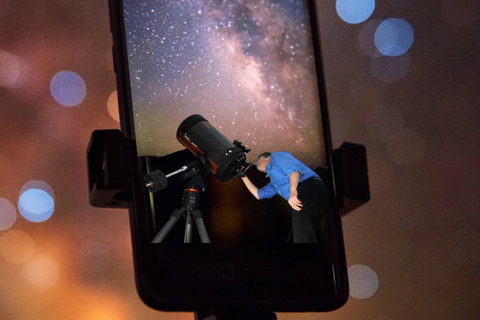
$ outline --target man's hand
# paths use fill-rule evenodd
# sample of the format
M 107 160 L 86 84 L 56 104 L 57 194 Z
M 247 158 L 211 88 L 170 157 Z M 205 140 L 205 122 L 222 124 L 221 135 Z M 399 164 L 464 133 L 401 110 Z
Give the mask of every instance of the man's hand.
M 297 190 L 293 190 L 295 191 L 290 191 L 290 195 L 288 201 L 288 202 L 293 209 L 297 211 L 300 211 L 302 206 L 303 206 L 302 202 L 298 199 L 298 194 Z
M 290 174 L 289 179 L 289 187 L 290 195 L 288 201 L 288 202 L 293 209 L 297 211 L 300 211 L 302 206 L 303 206 L 302 202 L 298 199 L 298 193 L 297 189 L 299 181 L 300 175 L 299 171 L 294 171 Z

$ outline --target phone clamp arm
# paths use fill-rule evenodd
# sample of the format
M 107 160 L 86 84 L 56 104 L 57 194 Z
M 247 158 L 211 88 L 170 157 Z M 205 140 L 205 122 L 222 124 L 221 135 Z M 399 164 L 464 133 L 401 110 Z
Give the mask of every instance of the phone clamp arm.
M 127 139 L 121 131 L 117 129 L 111 129 L 109 130 L 96 130 L 92 132 L 87 149 L 87 168 L 88 172 L 89 204 L 95 207 L 112 208 L 128 208 L 128 203 L 131 199 L 131 189 L 130 172 L 129 157 L 130 150 Z
M 348 142 L 343 142 L 340 148 L 334 150 L 333 157 L 333 164 L 335 176 L 335 185 L 338 205 L 340 209 L 340 214 L 344 215 L 358 208 L 370 200 L 370 194 L 368 174 L 366 150 L 364 145 Z

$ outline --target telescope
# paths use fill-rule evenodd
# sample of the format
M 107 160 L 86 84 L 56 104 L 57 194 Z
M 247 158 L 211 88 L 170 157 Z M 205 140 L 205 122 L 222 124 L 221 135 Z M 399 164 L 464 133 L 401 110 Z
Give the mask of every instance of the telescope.
M 147 188 L 153 193 L 157 192 L 167 187 L 167 178 L 181 172 L 188 171 L 185 175 L 189 176 L 189 171 L 193 171 L 202 175 L 213 173 L 218 180 L 225 182 L 233 178 L 243 177 L 250 168 L 250 164 L 246 162 L 246 154 L 251 150 L 244 147 L 241 142 L 235 140 L 231 142 L 208 122 L 205 118 L 198 114 L 194 114 L 186 118 L 179 126 L 177 132 L 177 140 L 196 156 L 196 161 L 191 164 L 184 166 L 178 170 L 167 175 L 158 169 L 149 173 L 144 177 Z
M 205 119 L 200 115 L 196 114 L 188 117 L 181 123 L 177 131 L 177 139 L 195 155 L 203 155 L 207 160 L 213 173 L 218 180 L 225 182 L 240 175 L 245 172 L 246 166 L 246 155 L 250 150 L 241 145 L 241 142 L 236 140 L 232 143 L 216 129 Z

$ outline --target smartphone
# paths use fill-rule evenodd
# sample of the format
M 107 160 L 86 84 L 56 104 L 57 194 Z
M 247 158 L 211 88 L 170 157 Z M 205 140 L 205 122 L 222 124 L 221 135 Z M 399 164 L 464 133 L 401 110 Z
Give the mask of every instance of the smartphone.
M 129 141 L 133 197 L 129 209 L 137 290 L 143 301 L 152 308 L 167 311 L 190 311 L 220 308 L 260 308 L 272 311 L 328 311 L 341 307 L 348 299 L 348 283 L 340 217 L 336 200 L 331 142 L 323 77 L 316 4 L 312 0 L 237 0 L 227 1 L 205 0 L 110 0 L 110 16 L 114 44 L 113 49 L 119 101 L 121 129 Z M 291 241 L 292 213 L 289 203 L 281 195 L 258 201 L 248 190 L 241 177 L 246 174 L 252 183 L 261 188 L 269 183 L 269 177 L 253 167 L 261 153 L 285 151 L 316 173 L 328 190 L 328 206 L 317 226 L 320 235 L 318 243 L 296 243 Z M 228 171 L 214 157 L 227 157 L 233 150 L 236 155 L 228 158 Z M 154 191 L 152 185 L 161 185 Z

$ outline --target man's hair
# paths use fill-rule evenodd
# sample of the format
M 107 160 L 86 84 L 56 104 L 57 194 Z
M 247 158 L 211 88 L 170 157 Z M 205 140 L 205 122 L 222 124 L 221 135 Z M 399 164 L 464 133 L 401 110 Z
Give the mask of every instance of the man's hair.
M 262 158 L 260 157 L 264 157 L 266 158 L 271 156 L 271 153 L 269 152 L 265 152 L 261 154 L 260 154 L 257 159 Z

